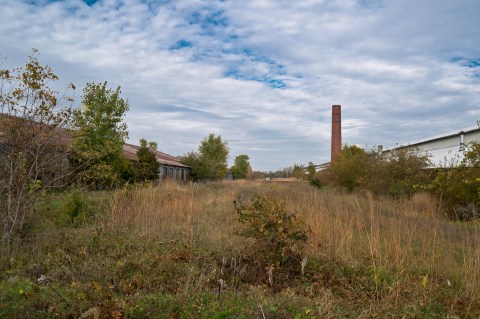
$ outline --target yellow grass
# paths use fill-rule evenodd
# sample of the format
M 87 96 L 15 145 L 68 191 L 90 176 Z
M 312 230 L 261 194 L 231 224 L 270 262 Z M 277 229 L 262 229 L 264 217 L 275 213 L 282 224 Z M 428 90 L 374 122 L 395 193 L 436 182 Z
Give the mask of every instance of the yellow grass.
M 354 266 L 360 264 L 369 265 L 374 281 L 391 286 L 390 297 L 394 300 L 399 293 L 399 283 L 405 276 L 414 285 L 422 286 L 425 291 L 433 289 L 456 289 L 459 293 L 473 302 L 480 292 L 480 233 L 478 224 L 457 223 L 449 221 L 440 214 L 437 203 L 427 194 L 419 194 L 405 200 L 375 199 L 367 193 L 344 195 L 317 189 L 303 183 L 224 182 L 220 183 L 179 185 L 171 182 L 158 186 L 133 187 L 116 192 L 113 199 L 111 224 L 127 227 L 145 236 L 154 235 L 166 240 L 184 240 L 191 245 L 218 251 L 235 251 L 244 244 L 244 240 L 235 235 L 236 225 L 233 203 L 236 193 L 245 196 L 257 191 L 271 191 L 286 204 L 289 209 L 303 216 L 311 229 L 310 244 L 307 252 L 309 256 L 335 259 Z

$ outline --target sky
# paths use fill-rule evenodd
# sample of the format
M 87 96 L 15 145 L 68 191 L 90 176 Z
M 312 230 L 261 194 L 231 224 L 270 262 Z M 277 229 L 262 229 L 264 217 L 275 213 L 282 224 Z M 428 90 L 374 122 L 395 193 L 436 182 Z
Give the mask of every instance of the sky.
M 84 0 L 0 0 L 0 55 L 7 59 L 0 63 L 0 68 L 12 68 L 24 65 L 32 48 L 38 49 L 40 63 L 49 65 L 61 79 L 53 85 L 60 91 L 71 82 L 76 85 L 74 108 L 80 106 L 83 88 L 87 82 L 102 83 L 106 80 L 111 89 L 121 85 L 123 98 L 128 99 L 130 109 L 125 117 L 129 133 L 129 143 L 137 144 L 140 138 L 156 141 L 161 151 L 177 156 L 197 149 L 202 139 L 212 132 L 227 141 L 230 149 L 230 166 L 238 154 L 248 154 L 253 170 L 276 170 L 296 164 L 323 163 L 330 161 L 331 107 L 335 104 L 342 104 L 342 142 L 370 148 L 381 144 L 386 148 L 476 125 L 480 112 L 480 0 L 217 0 Z

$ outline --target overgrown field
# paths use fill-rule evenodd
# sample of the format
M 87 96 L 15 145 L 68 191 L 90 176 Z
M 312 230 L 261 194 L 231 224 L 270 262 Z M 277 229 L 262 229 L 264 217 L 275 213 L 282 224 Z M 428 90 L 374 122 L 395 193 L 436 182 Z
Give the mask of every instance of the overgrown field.
M 449 222 L 439 211 L 439 204 L 426 194 L 416 194 L 411 199 L 397 200 L 375 199 L 367 193 L 341 194 L 312 187 L 305 183 L 224 182 L 220 183 L 179 185 L 170 183 L 159 186 L 136 186 L 110 193 L 72 193 L 40 205 L 28 223 L 28 233 L 13 255 L 0 259 L 0 318 L 293 318 L 478 318 L 480 314 L 480 223 Z M 238 194 L 247 203 L 251 193 L 266 192 L 306 221 L 308 240 L 292 257 L 272 262 L 268 249 L 269 242 L 243 236 L 233 202 Z

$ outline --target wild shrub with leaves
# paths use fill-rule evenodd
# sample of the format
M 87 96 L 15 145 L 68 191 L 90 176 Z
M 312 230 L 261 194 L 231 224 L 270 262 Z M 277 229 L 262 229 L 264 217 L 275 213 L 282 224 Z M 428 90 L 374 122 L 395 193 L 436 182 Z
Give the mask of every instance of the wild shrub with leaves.
M 259 192 L 251 195 L 250 200 L 245 202 L 239 195 L 234 202 L 235 210 L 237 214 L 242 230 L 240 234 L 246 237 L 256 239 L 253 249 L 249 249 L 249 253 L 247 257 L 253 265 L 261 273 L 254 280 L 258 280 L 267 279 L 270 285 L 274 285 L 273 274 L 274 269 L 288 277 L 300 272 L 302 259 L 303 247 L 308 238 L 309 230 L 304 220 L 296 214 L 288 211 L 284 203 L 275 198 L 271 192 Z
M 67 184 L 71 173 L 67 157 L 68 152 L 66 131 L 71 121 L 71 110 L 70 105 L 74 100 L 65 94 L 76 87 L 72 84 L 68 85 L 64 96 L 57 97 L 58 93 L 49 87 L 50 83 L 59 79 L 50 67 L 41 65 L 37 58 L 38 52 L 33 49 L 24 66 L 13 69 L 0 69 L 0 213 L 1 241 L 0 256 L 3 252 L 10 253 L 13 248 L 13 244 L 22 237 L 24 224 L 34 212 L 34 207 L 44 190 L 61 187 Z
M 459 166 L 451 169 L 443 169 L 438 171 L 436 177 L 431 186 L 431 190 L 442 200 L 447 216 L 453 219 L 468 220 L 480 218 L 480 144 L 476 143 L 471 143 L 464 149 L 464 157 Z

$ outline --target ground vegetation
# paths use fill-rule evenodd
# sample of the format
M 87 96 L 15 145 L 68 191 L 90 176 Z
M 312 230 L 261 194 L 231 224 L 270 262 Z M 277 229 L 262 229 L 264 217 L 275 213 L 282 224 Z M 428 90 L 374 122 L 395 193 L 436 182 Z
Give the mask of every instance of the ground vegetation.
M 86 192 L 48 201 L 37 207 L 36 221 L 31 223 L 22 246 L 11 257 L 0 259 L 0 317 L 11 318 L 153 318 L 386 318 L 477 318 L 480 314 L 480 231 L 478 223 L 453 223 L 440 212 L 437 200 L 425 192 L 395 199 L 377 198 L 368 193 L 340 194 L 331 190 L 314 188 L 305 183 L 271 183 L 247 181 L 227 182 L 130 186 L 111 192 Z M 288 248 L 301 244 L 290 259 L 264 250 L 248 249 L 262 244 Z M 266 219 L 261 222 L 249 223 L 264 214 Z M 266 261 L 280 265 L 272 269 Z M 282 246 L 286 239 L 290 244 Z

